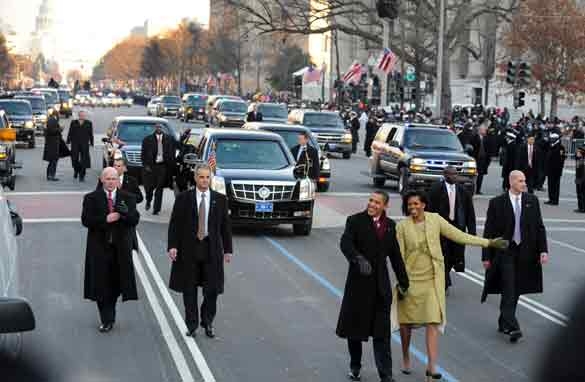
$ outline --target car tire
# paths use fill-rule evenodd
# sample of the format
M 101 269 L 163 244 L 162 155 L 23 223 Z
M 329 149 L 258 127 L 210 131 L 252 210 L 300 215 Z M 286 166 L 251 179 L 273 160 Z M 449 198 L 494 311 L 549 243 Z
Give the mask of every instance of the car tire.
M 311 232 L 312 228 L 312 220 L 307 223 L 297 224 L 293 224 L 293 231 L 296 236 L 309 236 Z
M 33 149 L 36 147 L 36 143 L 34 135 L 33 136 L 31 140 L 29 140 L 28 144 L 28 148 Z
M 328 191 L 330 187 L 330 183 L 328 182 L 326 183 L 319 183 L 317 186 L 317 191 L 320 192 L 326 192 Z
M 349 152 L 345 152 L 347 153 L 343 153 L 343 159 L 350 159 L 351 157 L 351 153 Z
M 401 167 L 403 168 L 400 168 L 400 173 L 398 183 L 398 191 L 401 195 L 405 195 L 408 190 L 408 175 L 407 170 L 405 167 Z
M 380 188 L 384 186 L 387 178 L 379 176 L 381 177 L 374 177 L 373 180 L 373 185 L 376 187 L 380 187 Z

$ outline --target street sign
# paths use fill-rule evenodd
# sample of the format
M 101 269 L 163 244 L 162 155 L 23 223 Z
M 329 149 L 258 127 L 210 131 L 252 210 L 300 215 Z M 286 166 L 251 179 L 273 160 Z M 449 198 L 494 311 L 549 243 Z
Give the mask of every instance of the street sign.
M 425 90 L 426 88 L 426 82 L 424 81 L 420 81 L 419 86 L 419 87 L 421 90 Z

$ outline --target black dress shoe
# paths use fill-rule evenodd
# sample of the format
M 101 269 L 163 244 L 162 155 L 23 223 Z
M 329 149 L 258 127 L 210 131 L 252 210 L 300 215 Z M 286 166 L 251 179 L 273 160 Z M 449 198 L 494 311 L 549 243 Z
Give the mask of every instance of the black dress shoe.
M 214 338 L 215 336 L 215 334 L 213 326 L 210 324 L 206 325 L 202 324 L 201 326 L 204 328 L 206 336 L 210 338 Z
M 195 338 L 196 336 L 196 329 L 192 329 L 194 330 L 189 330 L 186 332 L 186 336 Z
M 504 333 L 502 334 L 509 335 L 510 333 L 510 329 L 505 329 L 501 327 L 499 327 L 498 330 L 499 333 Z
M 110 332 L 113 328 L 113 323 L 109 323 L 107 324 L 103 324 L 98 328 L 99 332 L 104 333 Z
M 84 177 L 80 177 L 79 180 L 79 182 L 85 182 L 85 178 Z
M 145 210 L 147 211 L 149 210 L 151 206 L 151 202 L 147 201 L 145 206 Z
M 549 205 L 558 205 L 558 201 L 557 203 L 551 201 L 548 201 L 544 202 L 544 204 Z
M 74 179 L 77 179 L 78 175 L 78 174 L 76 171 L 74 174 Z
M 513 343 L 517 343 L 523 336 L 522 332 L 519 330 L 512 330 L 514 331 L 510 331 L 509 336 L 510 334 L 510 342 Z
M 348 378 L 352 381 L 361 381 L 361 379 L 360 370 L 358 369 L 351 369 L 348 374 Z

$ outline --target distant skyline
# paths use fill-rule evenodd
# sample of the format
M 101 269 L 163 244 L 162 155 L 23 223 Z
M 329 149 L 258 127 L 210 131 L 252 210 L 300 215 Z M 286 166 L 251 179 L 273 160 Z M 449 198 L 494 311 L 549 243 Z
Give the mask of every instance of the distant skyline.
M 145 20 L 149 20 L 149 33 L 153 34 L 176 25 L 184 18 L 195 19 L 204 25 L 208 25 L 210 0 L 166 0 L 162 1 L 144 0 L 51 0 L 54 7 L 55 31 L 59 50 L 64 57 L 58 57 L 58 60 L 69 60 L 73 58 L 94 64 L 109 48 L 129 35 L 132 28 L 143 25 Z M 16 52 L 23 53 L 27 51 L 35 25 L 35 20 L 42 0 L 0 0 L 0 19 L 13 28 L 17 35 L 13 38 Z

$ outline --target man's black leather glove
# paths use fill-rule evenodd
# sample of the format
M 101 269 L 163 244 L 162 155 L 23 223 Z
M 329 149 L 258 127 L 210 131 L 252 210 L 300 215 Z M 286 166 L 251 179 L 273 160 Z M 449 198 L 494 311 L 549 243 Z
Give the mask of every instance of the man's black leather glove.
M 396 285 L 397 293 L 398 300 L 403 300 L 407 293 L 407 288 L 402 287 L 400 284 L 398 284 Z
M 116 205 L 116 209 L 115 209 L 120 215 L 125 216 L 127 215 L 129 211 L 128 207 L 124 201 L 122 200 L 121 202 Z
M 354 258 L 354 262 L 358 265 L 359 269 L 361 275 L 368 276 L 372 273 L 372 268 L 369 262 L 364 256 L 360 255 L 359 255 Z

